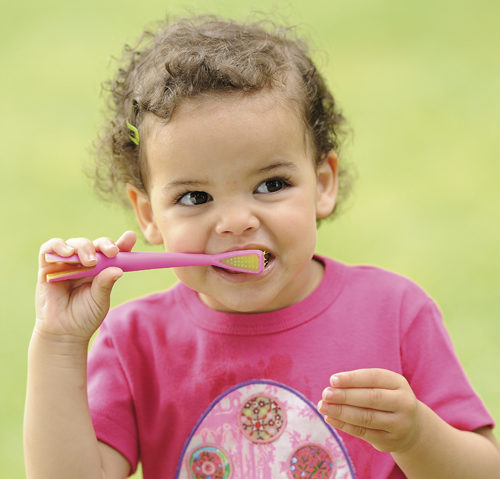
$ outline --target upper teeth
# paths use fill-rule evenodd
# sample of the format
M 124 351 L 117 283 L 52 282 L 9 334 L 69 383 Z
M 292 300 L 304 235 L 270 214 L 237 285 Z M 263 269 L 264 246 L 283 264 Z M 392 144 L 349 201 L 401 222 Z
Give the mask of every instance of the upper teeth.
M 263 250 L 264 256 L 264 267 L 265 265 L 266 267 L 271 259 L 271 253 L 267 252 L 268 251 Z

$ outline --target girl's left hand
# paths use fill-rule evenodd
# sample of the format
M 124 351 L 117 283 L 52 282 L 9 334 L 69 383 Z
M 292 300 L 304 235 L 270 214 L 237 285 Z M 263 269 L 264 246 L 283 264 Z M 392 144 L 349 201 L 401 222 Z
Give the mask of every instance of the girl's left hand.
M 326 422 L 335 428 L 349 434 L 365 440 L 372 444 L 377 450 L 388 452 L 400 452 L 411 447 L 418 435 L 419 431 L 421 404 L 417 399 L 406 379 L 402 376 L 392 371 L 381 369 L 362 369 L 333 375 L 330 380 L 331 387 L 327 387 L 323 392 L 322 399 L 318 405 L 319 412 L 324 415 Z

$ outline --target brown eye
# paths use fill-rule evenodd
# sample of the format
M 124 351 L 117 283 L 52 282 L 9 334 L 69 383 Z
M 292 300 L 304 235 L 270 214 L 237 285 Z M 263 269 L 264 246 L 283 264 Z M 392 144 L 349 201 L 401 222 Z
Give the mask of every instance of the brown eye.
M 291 185 L 286 179 L 280 178 L 272 178 L 267 180 L 266 180 L 259 184 L 254 192 L 263 194 L 276 192 L 281 190 Z
M 192 191 L 186 193 L 179 197 L 177 202 L 183 205 L 188 206 L 194 206 L 204 204 L 208 202 L 213 200 L 212 196 L 206 192 L 200 191 Z

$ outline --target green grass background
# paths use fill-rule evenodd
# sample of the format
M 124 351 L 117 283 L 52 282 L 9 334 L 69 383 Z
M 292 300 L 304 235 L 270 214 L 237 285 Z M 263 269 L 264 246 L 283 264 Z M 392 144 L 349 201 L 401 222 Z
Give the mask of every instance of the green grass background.
M 343 109 L 353 132 L 340 160 L 356 164 L 359 178 L 345 214 L 320 228 L 319 252 L 346 262 L 375 264 L 409 276 L 423 286 L 439 303 L 460 358 L 469 377 L 495 417 L 500 418 L 499 348 L 500 344 L 500 230 L 499 225 L 500 129 L 500 2 L 493 0 L 422 0 L 416 3 L 398 0 L 311 0 L 303 3 L 288 1 L 199 0 L 196 4 L 177 1 L 88 0 L 84 2 L 20 0 L 0 6 L 0 134 L 2 235 L 0 289 L 2 296 L 0 367 L 1 393 L 0 477 L 16 479 L 24 477 L 22 450 L 22 424 L 26 375 L 26 354 L 34 317 L 33 301 L 39 244 L 54 236 L 118 237 L 125 228 L 136 228 L 133 217 L 116 206 L 103 205 L 94 196 L 82 170 L 98 127 L 104 102 L 100 97 L 100 83 L 114 71 L 109 57 L 119 55 L 123 43 L 133 41 L 146 24 L 169 13 L 212 12 L 243 19 L 251 10 L 265 11 L 273 18 L 297 25 L 313 47 L 314 55 Z M 172 285 L 174 279 L 168 271 L 130 274 L 121 279 L 113 295 L 113 304 Z

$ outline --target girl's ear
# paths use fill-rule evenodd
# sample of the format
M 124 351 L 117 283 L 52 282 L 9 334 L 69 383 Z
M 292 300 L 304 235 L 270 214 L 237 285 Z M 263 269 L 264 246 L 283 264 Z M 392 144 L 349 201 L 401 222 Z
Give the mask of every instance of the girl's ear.
M 127 195 L 134 209 L 138 223 L 147 241 L 153 244 L 162 244 L 162 237 L 154 219 L 151 204 L 148 196 L 131 184 L 127 184 Z
M 338 154 L 333 150 L 331 150 L 324 161 L 317 168 L 317 188 L 316 213 L 317 218 L 323 218 L 329 215 L 333 210 L 336 203 L 338 188 Z

